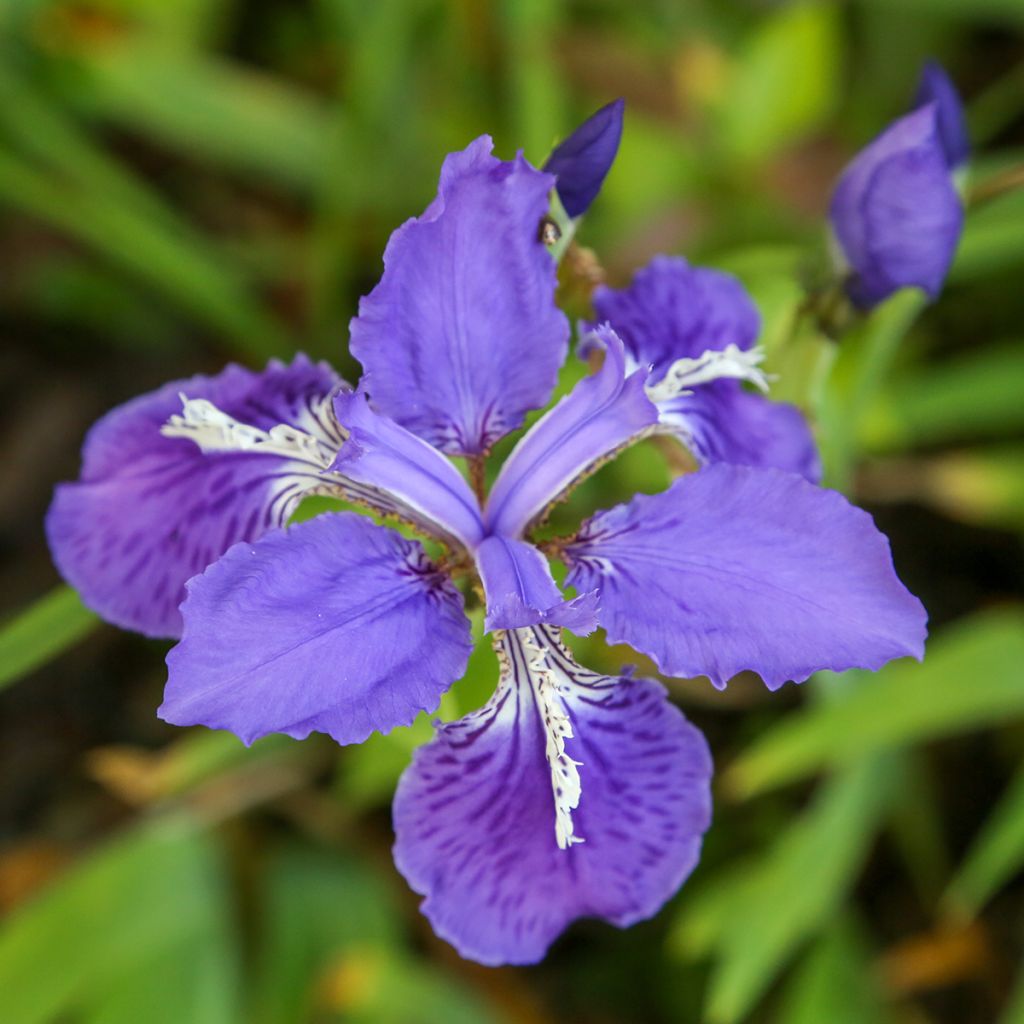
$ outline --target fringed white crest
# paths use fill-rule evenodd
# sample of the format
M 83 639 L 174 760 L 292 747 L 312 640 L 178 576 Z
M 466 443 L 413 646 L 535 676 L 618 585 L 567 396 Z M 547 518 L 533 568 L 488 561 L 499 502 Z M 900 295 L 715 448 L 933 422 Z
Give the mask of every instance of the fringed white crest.
M 769 377 L 759 368 L 764 359 L 764 351 L 760 347 L 744 350 L 732 343 L 721 350 L 707 350 L 696 358 L 683 358 L 674 362 L 659 382 L 646 388 L 647 398 L 656 403 L 691 393 L 692 388 L 718 379 L 735 379 L 748 381 L 765 393 L 769 387 Z
M 575 834 L 572 813 L 578 806 L 581 796 L 580 763 L 569 756 L 565 748 L 565 741 L 573 737 L 573 727 L 563 699 L 575 680 L 562 664 L 570 658 L 558 639 L 559 629 L 550 627 L 537 626 L 512 630 L 503 634 L 499 650 L 503 671 L 502 686 L 522 682 L 518 671 L 522 668 L 545 733 L 545 756 L 549 766 L 555 809 L 555 830 L 557 846 L 562 850 L 583 842 L 584 838 Z
M 172 416 L 161 429 L 163 436 L 188 438 L 205 452 L 242 452 L 271 455 L 297 460 L 327 470 L 333 462 L 344 439 L 344 432 L 334 419 L 329 396 L 317 400 L 304 411 L 302 417 L 316 434 L 285 424 L 274 426 L 268 431 L 238 421 L 205 399 L 190 399 L 182 393 L 183 412 Z

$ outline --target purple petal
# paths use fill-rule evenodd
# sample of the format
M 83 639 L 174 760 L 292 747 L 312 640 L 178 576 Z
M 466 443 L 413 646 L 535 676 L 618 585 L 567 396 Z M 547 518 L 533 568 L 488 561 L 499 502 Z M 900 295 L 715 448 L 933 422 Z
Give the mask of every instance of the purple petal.
M 937 113 L 939 134 L 947 164 L 950 169 L 955 169 L 966 163 L 970 153 L 970 143 L 962 101 L 956 88 L 946 71 L 937 61 L 931 60 L 926 63 L 921 76 L 913 104 L 915 109 L 934 103 Z
M 568 216 L 574 218 L 584 214 L 598 194 L 617 154 L 623 129 L 624 100 L 617 99 L 598 110 L 555 148 L 542 168 L 557 177 L 557 193 Z
M 590 634 L 597 626 L 597 599 L 594 593 L 565 601 L 551 575 L 546 559 L 534 546 L 525 542 L 492 535 L 476 551 L 477 568 L 486 593 L 487 613 L 484 628 L 489 631 L 549 623 L 567 628 L 580 635 Z
M 521 156 L 504 163 L 491 155 L 492 140 L 485 136 L 444 160 L 438 195 L 422 216 L 409 221 L 393 234 L 385 252 L 385 272 L 378 286 L 362 301 L 351 327 L 351 350 L 367 371 L 365 382 L 376 408 L 446 453 L 472 455 L 484 452 L 506 433 L 520 426 L 526 411 L 546 404 L 567 349 L 568 324 L 554 304 L 555 264 L 539 238 L 539 225 L 547 210 L 553 177 L 535 170 Z
M 263 431 L 285 423 L 306 431 L 330 449 L 342 441 L 324 399 L 340 381 L 329 367 L 298 356 L 289 367 L 273 361 L 262 374 L 231 365 L 218 375 L 174 382 L 112 410 L 91 429 L 83 449 L 83 468 L 78 482 L 59 485 L 45 524 L 53 556 L 61 573 L 93 609 L 113 623 L 154 636 L 178 636 L 182 627 L 178 606 L 185 597 L 185 581 L 200 572 L 237 541 L 250 541 L 286 521 L 304 494 L 324 485 L 320 467 L 295 459 L 239 451 L 204 453 L 190 438 L 161 436 L 161 428 L 182 408 L 181 395 L 212 402 L 225 413 Z
M 528 524 L 603 459 L 637 437 L 657 420 L 657 410 L 644 394 L 645 369 L 626 375 L 625 355 L 621 341 L 607 328 L 597 329 L 607 355 L 600 371 L 580 381 L 569 395 L 543 416 L 517 444 L 494 483 L 484 514 L 490 532 L 512 537 L 521 534 Z
M 675 892 L 698 862 L 702 835 L 710 823 L 710 757 L 703 737 L 666 698 L 665 690 L 653 681 L 599 676 L 578 667 L 559 642 L 557 630 L 537 626 L 504 634 L 501 645 L 502 677 L 495 695 L 484 708 L 454 723 L 439 726 L 435 741 L 419 749 L 399 783 L 394 805 L 396 864 L 414 890 L 426 896 L 421 908 L 437 932 L 466 957 L 491 965 L 536 963 L 570 922 L 581 917 L 601 917 L 622 928 L 653 915 Z
M 693 267 L 680 257 L 656 256 L 647 266 L 636 272 L 629 287 L 621 290 L 601 287 L 595 293 L 593 302 L 597 321 L 608 323 L 619 336 L 635 363 L 652 366 L 651 384 L 660 380 L 674 361 L 683 358 L 696 358 L 708 350 L 721 350 L 732 344 L 743 350 L 752 347 L 760 331 L 760 317 L 752 301 L 738 280 L 725 272 L 703 267 Z
M 876 669 L 893 658 L 923 655 L 926 615 L 919 601 L 906 590 L 895 575 L 888 543 L 865 512 L 853 507 L 838 493 L 817 488 L 795 475 L 773 470 L 715 464 L 677 481 L 666 493 L 644 496 L 593 517 L 565 553 L 570 569 L 568 582 L 581 590 L 600 590 L 600 621 L 611 643 L 624 642 L 653 657 L 663 672 L 683 676 L 707 675 L 719 688 L 741 670 L 755 670 L 773 690 L 787 680 L 801 681 L 817 670 Z
M 600 288 L 593 299 L 598 319 L 607 321 L 623 341 L 634 363 L 654 366 L 648 384 L 656 386 L 679 359 L 697 359 L 707 351 L 722 351 L 730 346 L 750 351 L 760 330 L 760 318 L 754 304 L 738 280 L 722 271 L 690 266 L 684 259 L 660 256 L 636 273 L 628 289 Z M 718 380 L 692 388 L 692 393 L 657 402 L 662 426 L 678 436 L 700 462 L 723 461 L 742 465 L 769 466 L 797 472 L 814 481 L 820 477 L 819 457 L 806 421 L 795 407 L 773 403 L 761 396 L 745 391 L 737 380 Z
M 201 575 L 189 581 L 182 640 L 168 655 L 169 678 L 159 716 L 177 726 L 198 724 L 230 730 L 247 743 L 275 731 L 301 739 L 318 730 L 342 744 L 362 742 L 370 733 L 410 724 L 420 711 L 435 709 L 443 693 L 462 675 L 473 644 L 459 593 L 427 559 L 421 545 L 354 513 L 331 513 L 285 530 L 273 530 L 254 544 L 237 544 Z
M 850 270 L 847 290 L 853 302 L 863 308 L 872 307 L 902 287 L 919 287 L 934 299 L 941 289 L 959 241 L 963 222 L 963 209 L 948 168 L 938 128 L 935 104 L 929 104 L 897 120 L 853 159 L 838 182 L 830 208 L 831 226 Z
M 673 431 L 702 464 L 717 462 L 785 470 L 799 474 L 813 483 L 820 482 L 821 463 L 815 442 L 805 418 L 796 406 L 771 401 L 762 395 L 744 390 L 737 381 L 719 380 L 697 388 L 692 393 L 659 404 L 660 423 Z
M 381 489 L 397 497 L 418 514 L 418 518 L 435 524 L 470 548 L 482 539 L 483 529 L 478 502 L 465 480 L 451 462 L 429 444 L 388 418 L 377 413 L 370 407 L 363 392 L 342 391 L 335 396 L 334 407 L 338 422 L 350 433 L 331 468 L 347 478 Z

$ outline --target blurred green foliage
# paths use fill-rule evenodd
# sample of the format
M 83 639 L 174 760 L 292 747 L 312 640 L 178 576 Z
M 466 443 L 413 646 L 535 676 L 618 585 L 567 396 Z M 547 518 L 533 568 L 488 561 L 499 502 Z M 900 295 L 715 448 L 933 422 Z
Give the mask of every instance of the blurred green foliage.
M 68 684 L 86 701 L 90 687 L 140 703 L 147 724 L 64 737 L 75 780 L 42 787 L 51 802 L 26 796 L 0 840 L 0 1019 L 5 1024 L 396 1022 L 777 1022 L 781 1024 L 1024 1021 L 1020 874 L 1024 864 L 1024 346 L 1024 189 L 1024 4 L 1019 0 L 856 0 L 829 2 L 538 0 L 306 0 L 6 0 L 0 4 L 0 221 L 6 257 L 0 288 L 10 394 L 54 403 L 43 457 L 14 462 L 18 477 L 8 622 L 0 628 L 0 681 L 13 729 L 24 727 L 16 700 L 38 686 L 67 714 Z M 102 629 L 46 565 L 38 525 L 50 486 L 75 472 L 74 451 L 90 418 L 141 388 L 234 358 L 255 363 L 302 348 L 356 373 L 344 350 L 346 321 L 379 274 L 387 234 L 429 200 L 443 154 L 488 131 L 506 156 L 521 146 L 535 162 L 589 111 L 621 93 L 629 104 L 621 157 L 579 236 L 617 283 L 658 250 L 680 252 L 737 272 L 758 300 L 779 397 L 801 401 L 814 416 L 832 482 L 875 509 L 892 530 L 897 566 L 930 607 L 934 637 L 925 662 L 817 680 L 771 699 L 742 679 L 717 695 L 702 681 L 671 681 L 672 692 L 710 736 L 719 768 L 716 817 L 701 868 L 658 920 L 625 933 L 581 924 L 533 971 L 485 971 L 463 963 L 430 933 L 390 862 L 387 802 L 413 747 L 430 736 L 429 718 L 351 750 L 271 738 L 248 749 L 223 734 L 180 734 L 150 721 L 159 694 L 161 652 Z M 801 282 L 820 260 L 828 189 L 848 155 L 906 106 L 922 59 L 940 56 L 964 88 L 976 143 L 966 233 L 943 301 L 924 311 L 918 296 L 898 296 L 834 345 L 800 314 Z M 554 527 L 669 479 L 660 450 L 645 443 L 596 475 L 556 515 Z M 439 714 L 451 718 L 484 701 L 495 676 L 494 656 L 483 646 Z M 626 655 L 590 639 L 575 645 L 592 666 L 616 670 Z M 567 281 L 566 308 L 582 316 L 586 301 Z M 54 374 L 75 387 L 53 392 Z M 583 371 L 570 364 L 563 390 Z

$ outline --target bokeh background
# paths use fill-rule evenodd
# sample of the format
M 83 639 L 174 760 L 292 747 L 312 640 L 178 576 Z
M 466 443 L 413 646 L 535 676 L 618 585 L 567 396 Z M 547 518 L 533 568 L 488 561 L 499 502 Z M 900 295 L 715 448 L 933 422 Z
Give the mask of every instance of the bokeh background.
M 831 3 L 721 0 L 2 0 L 0 14 L 0 1016 L 1 1024 L 291 1024 L 344 1021 L 366 1024 L 734 1024 L 963 1024 L 1024 1022 L 1024 602 L 1024 189 L 1024 0 L 861 0 Z M 489 970 L 462 961 L 431 933 L 390 859 L 389 796 L 412 747 L 430 734 L 427 721 L 342 752 L 325 740 L 266 739 L 247 750 L 229 734 L 176 730 L 157 721 L 165 647 L 100 624 L 57 579 L 41 526 L 54 483 L 76 476 L 83 431 L 105 409 L 166 380 L 303 349 L 357 376 L 346 350 L 346 322 L 379 275 L 388 232 L 430 200 L 443 154 L 488 131 L 506 158 L 521 147 L 536 162 L 588 112 L 621 94 L 629 104 L 620 158 L 578 237 L 617 285 L 655 252 L 677 252 L 739 273 L 760 304 L 779 395 L 813 403 L 832 481 L 870 509 L 892 540 L 898 571 L 929 608 L 933 634 L 926 662 L 820 679 L 773 694 L 741 677 L 720 695 L 703 680 L 669 682 L 673 697 L 708 735 L 717 761 L 715 820 L 699 870 L 656 919 L 625 932 L 591 921 L 574 926 L 538 968 Z M 796 314 L 805 277 L 819 264 L 829 190 L 846 159 L 908 104 L 925 57 L 941 58 L 965 94 L 974 144 L 967 227 L 944 297 L 924 312 L 902 295 L 845 334 L 823 392 L 813 374 L 832 344 Z M 642 446 L 592 479 L 561 514 L 570 518 L 666 482 L 672 466 L 656 446 Z M 494 660 L 484 650 L 441 712 L 452 716 L 480 701 L 494 681 Z M 585 313 L 587 259 L 565 272 L 567 308 Z M 581 642 L 587 663 L 614 671 L 622 653 Z

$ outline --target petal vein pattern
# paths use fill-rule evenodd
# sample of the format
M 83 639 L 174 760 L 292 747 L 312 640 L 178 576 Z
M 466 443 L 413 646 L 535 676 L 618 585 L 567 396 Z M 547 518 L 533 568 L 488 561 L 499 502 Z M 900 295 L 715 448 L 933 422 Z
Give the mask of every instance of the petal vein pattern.
M 507 632 L 498 642 L 503 676 L 488 705 L 458 721 L 439 727 L 435 741 L 419 749 L 399 784 L 394 807 L 396 863 L 413 888 L 426 897 L 422 909 L 438 932 L 464 955 L 488 964 L 537 962 L 560 932 L 576 918 L 596 915 L 622 928 L 653 915 L 687 877 L 698 860 L 702 836 L 710 822 L 710 757 L 704 738 L 666 699 L 664 688 L 652 681 L 600 676 L 579 667 L 562 645 L 556 628 L 540 626 Z
M 599 590 L 599 619 L 611 643 L 625 642 L 653 658 L 664 673 L 683 676 L 707 675 L 718 688 L 743 669 L 756 671 L 773 690 L 788 680 L 801 681 L 819 669 L 877 668 L 893 658 L 923 655 L 926 615 L 919 601 L 907 591 L 895 574 L 888 544 L 866 513 L 853 507 L 840 494 L 813 486 L 794 474 L 717 463 L 678 480 L 666 493 L 645 495 L 591 518 L 564 553 L 570 571 L 566 582 L 583 590 Z
M 203 570 L 237 541 L 251 541 L 287 520 L 305 494 L 321 491 L 338 493 L 338 486 L 323 477 L 322 460 L 338 440 L 323 399 L 341 382 L 330 368 L 299 355 L 289 366 L 273 360 L 261 374 L 232 365 L 214 377 L 200 376 L 172 383 L 114 409 L 93 427 L 84 444 L 80 480 L 58 486 L 47 520 L 47 533 L 54 559 L 63 576 L 81 593 L 84 601 L 111 622 L 154 636 L 180 636 L 181 619 L 178 607 L 185 595 L 185 581 Z M 210 440 L 211 430 L 196 422 L 211 417 L 246 425 L 248 448 L 223 446 L 208 452 L 182 435 L 196 432 Z M 183 422 L 178 436 L 167 436 L 163 429 L 175 418 Z M 182 393 L 191 397 L 185 416 L 180 416 Z M 311 440 L 285 443 L 285 431 L 294 438 L 308 435 Z M 312 459 L 307 448 L 322 452 Z
M 160 716 L 172 724 L 229 729 L 247 743 L 274 731 L 300 739 L 315 731 L 326 732 L 341 744 L 361 742 L 372 732 L 410 724 L 418 711 L 435 709 L 444 691 L 463 673 L 471 647 L 470 629 L 458 591 L 428 560 L 421 546 L 359 515 L 329 513 L 287 529 L 271 531 L 254 544 L 237 544 L 205 572 L 189 582 L 182 641 L 168 654 L 169 677 Z
M 527 410 L 545 405 L 567 351 L 569 325 L 555 304 L 555 264 L 537 234 L 555 178 L 534 169 L 521 157 L 506 163 L 491 155 L 492 142 L 486 135 L 444 161 L 437 196 L 421 217 L 412 219 L 393 234 L 385 253 L 383 278 L 362 302 L 351 326 L 351 350 L 367 372 L 364 381 L 378 410 L 449 455 L 482 454 L 506 433 L 520 425 Z
M 647 370 L 639 369 L 627 376 L 625 354 L 622 343 L 611 329 L 603 327 L 595 330 L 606 353 L 604 363 L 598 372 L 580 381 L 572 392 L 545 414 L 516 445 L 500 472 L 489 497 L 484 517 L 489 531 L 511 537 L 519 536 L 551 506 L 564 498 L 572 487 L 622 447 L 639 439 L 657 422 L 657 410 L 643 390 Z

